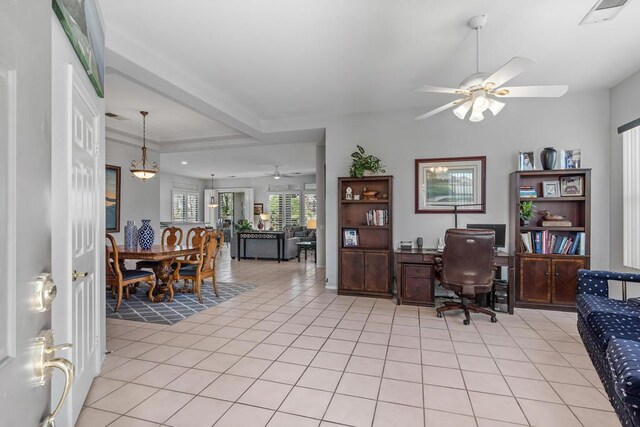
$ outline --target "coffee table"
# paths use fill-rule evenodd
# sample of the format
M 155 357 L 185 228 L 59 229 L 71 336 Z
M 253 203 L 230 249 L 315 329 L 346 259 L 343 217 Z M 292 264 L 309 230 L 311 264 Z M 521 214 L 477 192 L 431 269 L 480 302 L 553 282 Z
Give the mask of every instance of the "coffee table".
M 298 242 L 297 245 L 297 258 L 299 263 L 300 261 L 300 255 L 303 250 L 305 254 L 305 255 L 304 259 L 307 260 L 308 251 L 310 250 L 314 252 L 314 263 L 317 263 L 316 245 L 316 241 L 309 241 L 307 242 Z

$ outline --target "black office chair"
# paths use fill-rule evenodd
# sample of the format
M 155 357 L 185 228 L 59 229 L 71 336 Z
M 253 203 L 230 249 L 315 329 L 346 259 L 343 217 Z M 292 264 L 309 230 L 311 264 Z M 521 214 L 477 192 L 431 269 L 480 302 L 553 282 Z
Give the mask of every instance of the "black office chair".
M 440 267 L 440 277 L 441 283 L 444 288 L 452 291 L 460 298 L 461 302 L 448 301 L 442 306 L 437 309 L 437 317 L 441 318 L 444 311 L 463 309 L 465 314 L 464 325 L 470 325 L 470 312 L 482 313 L 491 316 L 491 322 L 497 322 L 496 314 L 491 310 L 477 306 L 473 301 L 477 294 L 485 294 L 491 292 L 493 283 L 494 252 L 495 234 L 494 230 L 458 229 L 448 229 L 445 236 L 445 247 L 441 261 L 436 260 Z

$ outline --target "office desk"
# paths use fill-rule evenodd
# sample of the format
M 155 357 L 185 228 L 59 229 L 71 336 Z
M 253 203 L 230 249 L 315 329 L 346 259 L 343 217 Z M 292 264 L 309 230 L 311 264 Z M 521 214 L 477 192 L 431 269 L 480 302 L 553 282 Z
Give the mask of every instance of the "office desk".
M 434 294 L 435 270 L 435 259 L 443 254 L 433 249 L 414 249 L 408 250 L 395 250 L 396 267 L 395 272 L 398 305 L 407 304 L 426 306 L 434 306 L 435 300 Z M 495 268 L 508 267 L 509 306 L 508 311 L 512 315 L 515 304 L 515 255 L 499 251 L 495 253 L 494 262 Z

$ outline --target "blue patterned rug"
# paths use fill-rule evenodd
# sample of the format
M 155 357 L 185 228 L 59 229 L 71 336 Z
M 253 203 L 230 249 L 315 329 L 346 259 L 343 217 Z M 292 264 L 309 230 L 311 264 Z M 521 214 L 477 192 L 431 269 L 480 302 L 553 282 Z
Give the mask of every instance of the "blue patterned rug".
M 135 294 L 131 294 L 129 300 L 123 299 L 119 311 L 115 312 L 116 299 L 111 295 L 111 290 L 107 290 L 106 304 L 107 302 L 106 316 L 110 318 L 164 324 L 174 324 L 190 316 L 228 300 L 246 291 L 253 289 L 253 285 L 238 284 L 222 282 L 218 282 L 219 298 L 214 295 L 211 282 L 206 282 L 202 287 L 203 304 L 198 303 L 197 295 L 189 293 L 182 293 L 176 292 L 172 302 L 153 303 L 148 300 L 147 293 L 148 289 L 143 283 Z M 182 283 L 175 285 L 176 289 L 182 287 Z

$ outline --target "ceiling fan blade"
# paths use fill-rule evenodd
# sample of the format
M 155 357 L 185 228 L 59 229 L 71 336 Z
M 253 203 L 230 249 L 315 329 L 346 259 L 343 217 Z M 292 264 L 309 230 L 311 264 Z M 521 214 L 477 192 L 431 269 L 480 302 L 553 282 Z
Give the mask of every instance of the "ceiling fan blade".
M 483 85 L 491 84 L 492 88 L 497 88 L 523 72 L 530 66 L 536 62 L 533 60 L 521 57 L 515 57 L 508 62 L 486 79 L 484 80 Z
M 503 98 L 507 97 L 511 98 L 520 97 L 562 97 L 568 90 L 568 85 L 550 85 L 548 86 L 528 86 L 506 87 L 500 88 L 492 93 L 498 97 Z
M 451 88 L 432 86 L 427 85 L 419 88 L 415 89 L 416 92 L 426 92 L 437 93 L 458 94 L 466 94 L 469 92 L 463 89 L 455 88 Z
M 432 116 L 446 110 L 458 105 L 458 104 L 465 101 L 467 99 L 459 99 L 444 105 L 436 109 L 419 116 L 414 119 L 417 120 L 422 120 Z

